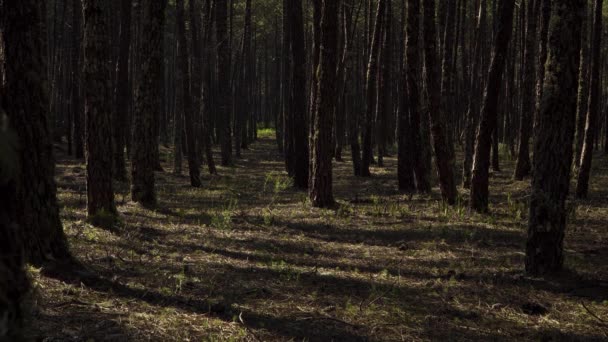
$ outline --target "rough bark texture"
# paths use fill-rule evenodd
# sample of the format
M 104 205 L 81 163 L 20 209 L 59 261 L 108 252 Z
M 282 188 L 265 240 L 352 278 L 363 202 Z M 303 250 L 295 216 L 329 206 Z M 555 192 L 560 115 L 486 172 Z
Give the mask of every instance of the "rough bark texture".
M 23 230 L 23 239 L 28 260 L 36 265 L 46 261 L 65 259 L 69 258 L 68 246 L 59 215 L 56 193 L 54 156 L 49 125 L 49 102 L 47 84 L 47 66 L 44 57 L 40 23 L 42 18 L 38 2 L 33 0 L 4 0 L 3 7 L 11 9 L 0 12 L 1 31 L 4 48 L 0 48 L 0 60 L 4 60 L 4 85 L 1 93 L 0 104 L 4 109 L 12 127 L 17 136 L 17 153 L 19 169 L 15 182 L 15 191 L 0 195 L 10 206 L 14 220 Z
M 216 47 L 217 59 L 217 90 L 218 130 L 221 148 L 221 165 L 228 166 L 232 164 L 232 143 L 231 130 L 230 107 L 230 64 L 231 56 L 227 26 L 228 17 L 227 14 L 227 4 L 226 0 L 215 0 L 216 37 L 217 41 Z
M 595 0 L 592 43 L 590 80 L 588 106 L 585 130 L 585 135 L 582 149 L 580 165 L 577 179 L 576 196 L 578 199 L 587 198 L 588 194 L 589 183 L 596 133 L 599 122 L 600 100 L 600 85 L 601 81 L 600 77 L 601 59 L 602 18 L 603 0 Z
M 154 147 L 157 143 L 154 124 L 154 118 L 159 116 L 162 109 L 162 86 L 164 69 L 163 52 L 163 38 L 166 0 L 156 0 L 144 3 L 145 7 L 144 25 L 141 50 L 142 52 L 141 77 L 136 95 L 134 115 L 134 124 L 132 148 L 132 167 L 131 171 L 132 179 L 131 193 L 133 202 L 138 202 L 146 206 L 152 206 L 156 205 L 155 180 L 154 173 L 156 161 L 154 157 Z
M 454 152 L 453 147 L 448 138 L 446 127 L 446 119 L 441 107 L 439 80 L 440 76 L 437 60 L 437 47 L 435 16 L 435 0 L 423 0 L 423 19 L 424 47 L 426 67 L 426 88 L 427 110 L 431 124 L 431 130 L 435 155 L 435 160 L 439 178 L 440 188 L 443 200 L 451 205 L 456 203 L 458 193 L 456 187 L 454 175 Z
M 323 0 L 323 6 L 321 20 L 321 38 L 319 66 L 317 72 L 318 86 L 315 107 L 315 121 L 313 127 L 313 137 L 314 157 L 312 161 L 312 182 L 309 193 L 313 207 L 328 207 L 334 204 L 332 184 L 332 125 L 335 102 L 335 94 L 337 87 L 336 73 L 338 50 L 337 38 L 339 26 L 338 16 L 340 0 Z
M 584 0 L 554 0 L 553 4 L 548 43 L 548 56 L 542 101 L 540 111 L 538 136 L 535 140 L 534 157 L 535 156 L 526 253 L 526 272 L 533 275 L 539 275 L 559 271 L 563 265 L 563 244 L 566 222 L 566 201 L 569 190 L 577 97 L 577 77 L 580 55 L 580 34 L 583 15 L 582 11 Z
M 85 104 L 86 138 L 87 186 L 87 208 L 89 216 L 94 216 L 102 213 L 112 215 L 116 213 L 112 181 L 112 162 L 111 105 L 112 101 L 111 78 L 111 65 L 109 37 L 110 28 L 109 23 L 108 4 L 102 0 L 83 0 L 85 29 L 84 34 L 84 82 Z
M 488 194 L 489 178 L 490 156 L 492 140 L 492 132 L 496 125 L 497 120 L 498 100 L 501 91 L 502 81 L 513 24 L 514 0 L 501 0 L 499 8 L 499 16 L 496 28 L 497 32 L 494 40 L 493 57 L 491 64 L 480 117 L 480 122 L 475 147 L 475 154 L 472 174 L 470 204 L 471 209 L 482 212 L 488 211 Z
M 186 36 L 184 2 L 183 0 L 176 0 L 177 37 L 179 46 L 178 51 L 177 62 L 179 71 L 182 77 L 182 90 L 183 104 L 184 126 L 186 136 L 187 156 L 189 169 L 190 181 L 191 186 L 200 188 L 201 184 L 199 159 L 197 155 L 195 131 L 197 133 L 192 107 L 192 101 L 190 85 L 189 51 Z
M 114 105 L 113 131 L 113 175 L 116 180 L 123 181 L 127 180 L 127 174 L 124 149 L 127 134 L 126 127 L 127 119 L 129 115 L 131 92 L 129 80 L 129 55 L 131 35 L 131 16 L 132 0 L 121 0 L 121 14 L 119 54 L 116 71 L 115 106 Z

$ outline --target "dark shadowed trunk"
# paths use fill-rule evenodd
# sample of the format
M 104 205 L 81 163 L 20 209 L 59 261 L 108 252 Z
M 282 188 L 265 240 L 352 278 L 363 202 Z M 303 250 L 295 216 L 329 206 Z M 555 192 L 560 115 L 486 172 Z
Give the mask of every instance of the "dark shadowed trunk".
M 499 12 L 499 16 L 497 24 L 497 32 L 494 41 L 493 56 L 481 111 L 479 128 L 476 140 L 471 185 L 470 207 L 474 210 L 484 212 L 488 210 L 488 193 L 489 179 L 490 153 L 492 141 L 491 137 L 497 121 L 498 99 L 501 91 L 504 69 L 507 57 L 507 51 L 511 37 L 513 20 L 513 13 L 515 4 L 515 0 L 500 0 Z
M 548 47 L 548 57 L 546 65 L 546 74 L 540 108 L 539 127 L 534 149 L 534 167 L 525 264 L 527 273 L 534 275 L 541 275 L 561 270 L 563 263 L 563 242 L 566 225 L 566 201 L 569 191 L 577 96 L 577 77 L 580 55 L 580 35 L 584 0 L 554 0 L 549 30 Z
M 338 13 L 341 0 L 323 0 L 323 6 L 321 18 L 321 39 L 319 64 L 317 72 L 318 85 L 315 106 L 315 112 L 313 130 L 313 144 L 314 152 L 312 162 L 312 173 L 309 196 L 313 206 L 318 207 L 328 207 L 334 204 L 332 181 L 332 125 L 335 102 L 335 93 L 337 88 L 336 71 L 338 54 L 337 53 L 337 39 L 339 27 Z
M 109 40 L 110 29 L 109 22 L 109 7 L 106 1 L 98 0 L 83 0 L 85 29 L 84 34 L 84 75 L 86 138 L 87 186 L 88 212 L 89 216 L 108 214 L 112 215 L 116 213 L 112 180 L 112 144 L 111 123 L 112 103 L 111 72 L 112 68 L 110 55 L 111 47 Z

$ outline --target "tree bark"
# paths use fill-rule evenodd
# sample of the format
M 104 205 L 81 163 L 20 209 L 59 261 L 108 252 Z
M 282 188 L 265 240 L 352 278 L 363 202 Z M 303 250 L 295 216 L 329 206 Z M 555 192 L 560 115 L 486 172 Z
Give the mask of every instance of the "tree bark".
M 382 31 L 386 1 L 384 0 L 378 0 L 378 3 L 371 43 L 370 47 L 369 60 L 367 67 L 366 82 L 365 93 L 366 91 L 366 104 L 365 121 L 363 127 L 363 145 L 361 171 L 361 176 L 366 177 L 371 177 L 370 167 L 373 157 L 373 151 L 374 113 L 376 109 L 377 99 L 378 58 L 382 41 Z
M 323 0 L 323 6 L 321 20 L 321 40 L 319 66 L 317 71 L 318 85 L 315 106 L 315 120 L 313 128 L 313 141 L 314 151 L 312 163 L 312 182 L 309 194 L 313 207 L 328 207 L 334 204 L 332 184 L 332 125 L 335 102 L 335 92 L 337 88 L 336 76 L 337 58 L 338 13 L 341 0 Z
M 526 26 L 523 68 L 524 75 L 522 87 L 522 94 L 521 115 L 519 131 L 518 154 L 514 175 L 514 179 L 518 180 L 522 180 L 530 174 L 531 169 L 531 165 L 529 153 L 529 143 L 531 136 L 534 108 L 534 101 L 535 71 L 536 63 L 534 60 L 536 53 L 537 17 L 535 9 L 537 5 L 535 3 L 541 0 L 528 0 L 526 13 L 527 21 Z
M 126 136 L 127 132 L 125 128 L 129 114 L 129 104 L 131 96 L 131 91 L 129 81 L 129 55 L 131 35 L 131 18 L 132 0 L 121 0 L 121 13 L 119 53 L 116 69 L 116 79 L 113 126 L 113 178 L 122 182 L 127 180 L 127 173 L 124 153 Z
M 430 119 L 436 165 L 439 177 L 440 188 L 443 200 L 451 205 L 456 203 L 458 193 L 456 187 L 454 175 L 454 150 L 447 135 L 445 117 L 441 105 L 439 83 L 440 74 L 437 59 L 437 47 L 435 16 L 435 0 L 423 0 L 423 25 L 424 47 L 426 67 L 426 87 L 427 111 Z
M 566 225 L 566 201 L 569 191 L 577 96 L 577 77 L 580 55 L 580 34 L 583 17 L 583 0 L 554 0 L 549 30 L 548 49 L 548 57 L 540 111 L 538 135 L 535 140 L 534 155 L 534 167 L 525 264 L 526 272 L 532 275 L 542 275 L 559 271 L 563 266 L 563 242 Z
M 164 52 L 162 48 L 163 44 L 166 0 L 157 0 L 144 3 L 144 21 L 141 50 L 143 59 L 141 67 L 142 75 L 136 95 L 134 118 L 134 127 L 132 147 L 132 167 L 131 171 L 132 179 L 131 194 L 133 202 L 138 202 L 145 206 L 152 207 L 156 205 L 155 181 L 154 172 L 156 165 L 156 161 L 154 157 L 154 148 L 157 143 L 155 131 L 155 118 L 160 116 L 162 109 L 162 86 L 164 70 Z
M 14 190 L 1 196 L 8 202 L 12 218 L 23 230 L 23 240 L 28 261 L 36 265 L 49 261 L 70 259 L 68 245 L 60 219 L 56 194 L 54 154 L 49 122 L 49 103 L 47 87 L 47 66 L 43 51 L 41 23 L 43 17 L 38 2 L 33 0 L 4 0 L 3 7 L 11 9 L 0 11 L 0 44 L 4 41 L 4 47 L 0 46 L 0 58 L 4 65 L 4 84 L 0 84 L 0 109 L 4 109 L 9 120 L 10 126 L 16 134 L 18 174 L 15 175 Z
M 584 17 L 581 32 L 581 37 L 580 66 L 578 76 L 578 87 L 577 110 L 576 118 L 577 118 L 575 141 L 575 151 L 574 166 L 575 170 L 578 170 L 580 166 L 582 150 L 585 136 L 585 127 L 587 115 L 589 95 L 589 75 L 590 63 L 589 32 L 591 31 L 590 18 L 587 1 L 583 4 Z
M 595 0 L 593 28 L 593 38 L 592 42 L 590 80 L 588 105 L 585 129 L 585 134 L 577 180 L 576 197 L 580 199 L 587 198 L 588 194 L 589 184 L 596 133 L 599 119 L 600 103 L 600 82 L 601 54 L 602 22 L 603 0 Z
M 470 207 L 474 210 L 480 212 L 486 212 L 488 209 L 488 197 L 490 154 L 492 143 L 492 134 L 497 122 L 498 98 L 500 94 L 502 85 L 502 78 L 507 57 L 508 48 L 511 36 L 513 23 L 513 13 L 515 4 L 514 0 L 500 0 L 499 15 L 496 34 L 494 41 L 493 54 L 493 58 L 491 64 L 480 117 L 480 123 L 476 140 L 471 186 Z
M 292 3 L 290 16 L 291 30 L 291 58 L 292 62 L 291 103 L 292 103 L 291 118 L 293 121 L 292 141 L 293 146 L 294 182 L 295 187 L 302 189 L 307 189 L 309 180 L 309 151 L 307 130 L 301 128 L 308 127 L 306 108 L 306 92 L 306 73 L 307 69 L 306 58 L 306 52 L 304 38 L 304 26 L 301 0 L 296 0 Z
M 74 149 L 74 154 L 75 158 L 80 159 L 84 158 L 83 128 L 82 126 L 84 110 L 81 93 L 82 89 L 81 83 L 82 37 L 82 4 L 81 0 L 73 0 L 72 27 L 73 32 L 72 35 L 72 78 L 72 96 L 71 100 L 72 104 L 72 117 L 71 132 Z
M 112 110 L 111 65 L 109 35 L 110 31 L 109 22 L 109 10 L 107 2 L 102 0 L 83 0 L 85 29 L 84 34 L 84 70 L 86 138 L 87 183 L 87 209 L 90 218 L 99 214 L 115 215 L 116 211 L 112 181 L 112 149 L 111 116 Z
M 176 0 L 176 18 L 177 24 L 178 54 L 177 58 L 178 68 L 182 78 L 183 113 L 184 117 L 184 127 L 186 135 L 187 156 L 189 169 L 190 181 L 191 186 L 196 187 L 201 187 L 199 159 L 197 153 L 195 132 L 197 131 L 192 109 L 192 100 L 190 84 L 189 51 L 186 38 L 185 25 L 184 4 L 184 0 Z
M 227 12 L 227 4 L 226 0 L 215 0 L 216 37 L 217 41 L 216 47 L 217 61 L 216 73 L 217 75 L 217 91 L 218 129 L 221 148 L 221 163 L 224 167 L 232 165 L 232 141 L 231 130 L 230 107 L 230 77 L 231 49 L 229 42 L 229 37 L 227 27 L 228 19 Z

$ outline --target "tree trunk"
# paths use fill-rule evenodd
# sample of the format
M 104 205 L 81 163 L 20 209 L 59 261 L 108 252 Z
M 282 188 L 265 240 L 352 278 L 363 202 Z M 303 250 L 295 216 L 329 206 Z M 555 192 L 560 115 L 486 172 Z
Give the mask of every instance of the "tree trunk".
M 110 29 L 108 21 L 110 17 L 107 2 L 102 0 L 83 0 L 85 29 L 84 34 L 84 70 L 86 138 L 87 184 L 87 207 L 89 218 L 100 214 L 111 215 L 116 214 L 112 181 L 112 149 L 111 116 L 112 110 L 111 65 L 109 37 Z
M 591 49 L 591 63 L 590 78 L 589 95 L 586 124 L 585 129 L 585 134 L 577 180 L 576 197 L 580 199 L 587 198 L 588 194 L 589 182 L 590 177 L 596 132 L 599 121 L 600 101 L 600 80 L 601 54 L 602 22 L 603 0 L 595 0 L 593 28 L 593 36 Z
M 525 38 L 524 63 L 522 91 L 521 117 L 519 131 L 518 154 L 514 176 L 515 180 L 522 180 L 530 174 L 531 166 L 529 152 L 529 143 L 531 136 L 534 109 L 535 107 L 534 96 L 535 78 L 536 74 L 535 71 L 536 63 L 534 59 L 537 46 L 536 42 L 537 28 L 536 2 L 541 0 L 528 0 L 526 14 L 527 20 Z
M 192 101 L 190 85 L 189 51 L 186 36 L 185 27 L 184 0 L 176 0 L 176 15 L 177 27 L 178 51 L 177 62 L 179 71 L 182 77 L 182 85 L 184 125 L 186 136 L 187 155 L 191 187 L 201 187 L 200 168 L 196 145 L 196 126 L 192 109 Z
M 318 79 L 318 86 L 316 99 L 313 132 L 313 141 L 314 151 L 312 163 L 312 183 L 310 189 L 310 199 L 314 207 L 328 207 L 334 204 L 332 185 L 332 125 L 335 102 L 335 94 L 337 87 L 336 77 L 337 57 L 337 39 L 339 26 L 338 13 L 341 0 L 323 0 L 323 6 L 321 18 L 321 40 L 319 66 L 317 71 Z
M 307 189 L 309 180 L 309 151 L 307 130 L 302 128 L 308 127 L 306 108 L 306 74 L 307 69 L 306 58 L 306 53 L 304 39 L 304 26 L 301 0 L 297 0 L 292 2 L 290 15 L 291 31 L 291 56 L 292 64 L 291 101 L 292 105 L 291 112 L 291 118 L 293 121 L 292 142 L 293 146 L 294 184 L 298 189 Z
M 470 188 L 471 176 L 474 155 L 475 140 L 479 119 L 479 107 L 480 89 L 480 75 L 484 73 L 481 71 L 482 57 L 482 42 L 485 38 L 486 14 L 486 0 L 479 1 L 478 15 L 474 40 L 474 52 L 470 80 L 464 80 L 470 82 L 470 89 L 468 110 L 466 115 L 465 140 L 463 167 L 463 188 Z
M 513 13 L 515 4 L 514 0 L 500 0 L 499 14 L 497 32 L 494 40 L 493 57 L 491 64 L 480 117 L 480 123 L 476 140 L 474 161 L 472 174 L 470 204 L 471 209 L 480 212 L 484 212 L 488 210 L 488 194 L 489 178 L 490 156 L 492 141 L 491 137 L 497 121 L 498 100 L 501 90 L 504 68 L 506 61 L 508 49 L 512 31 L 513 19 Z
M 215 0 L 216 37 L 217 41 L 216 47 L 217 59 L 217 65 L 216 69 L 217 79 L 217 89 L 218 95 L 217 99 L 218 121 L 218 130 L 221 147 L 221 163 L 224 167 L 232 165 L 232 141 L 231 130 L 230 107 L 230 68 L 231 56 L 227 26 L 228 19 L 227 12 L 227 4 L 226 0 Z
M 543 275 L 561 270 L 563 263 L 563 242 L 567 218 L 566 201 L 569 190 L 577 97 L 577 77 L 580 55 L 580 35 L 582 18 L 583 0 L 554 0 L 549 28 L 548 57 L 540 111 L 538 135 L 535 140 L 534 155 L 534 167 L 525 264 L 527 273 L 534 275 Z
M 4 41 L 4 47 L 0 47 L 0 58 L 4 65 L 4 84 L 0 84 L 0 110 L 3 108 L 16 135 L 18 172 L 14 182 L 14 189 L 7 193 L 3 192 L 1 197 L 8 202 L 12 218 L 23 230 L 23 240 L 28 261 L 37 265 L 52 260 L 66 260 L 70 258 L 67 242 L 60 219 L 54 177 L 55 169 L 52 139 L 49 124 L 49 103 L 47 88 L 47 67 L 43 51 L 41 21 L 43 17 L 38 2 L 31 0 L 5 0 L 3 6 L 11 9 L 0 12 L 0 44 Z
M 365 119 L 363 127 L 363 148 L 361 170 L 361 176 L 366 177 L 371 176 L 370 167 L 373 157 L 373 151 L 374 113 L 376 109 L 377 99 L 377 93 L 378 59 L 380 51 L 380 47 L 382 42 L 382 31 L 384 15 L 386 4 L 386 0 L 378 0 L 377 10 L 372 38 L 370 47 L 369 60 L 367 68 L 365 93 L 366 91 L 366 106 Z
M 72 119 L 71 132 L 74 149 L 74 154 L 75 158 L 80 159 L 84 158 L 84 147 L 83 138 L 84 136 L 82 126 L 84 107 L 82 102 L 81 89 L 81 85 L 82 35 L 82 4 L 81 0 L 73 0 L 72 27 L 73 31 L 72 38 L 72 76 Z
M 211 1 L 207 0 L 205 4 L 204 19 L 204 38 L 203 42 L 205 63 L 203 65 L 203 77 L 201 89 L 201 108 L 200 108 L 202 120 L 201 131 L 205 153 L 207 161 L 208 170 L 210 174 L 217 174 L 215 163 L 213 156 L 211 135 L 213 130 L 212 121 L 212 99 L 210 86 L 212 78 L 212 49 L 210 48 L 212 43 L 212 29 L 213 25 Z
M 589 74 L 590 64 L 589 33 L 591 30 L 589 10 L 588 9 L 588 2 L 585 2 L 583 6 L 584 16 L 581 33 L 581 37 L 580 66 L 578 76 L 578 89 L 577 108 L 576 121 L 577 119 L 575 138 L 575 151 L 574 166 L 575 170 L 578 170 L 580 166 L 582 150 L 585 136 L 585 127 L 587 115 L 589 95 Z
M 440 105 L 441 101 L 440 96 L 439 82 L 440 75 L 437 61 L 435 13 L 435 0 L 423 0 L 423 19 L 424 47 L 426 67 L 426 87 L 427 111 L 430 119 L 436 165 L 439 177 L 440 188 L 443 200 L 451 205 L 456 203 L 458 193 L 456 187 L 454 175 L 454 153 L 453 146 L 448 138 L 446 128 L 445 116 Z
M 164 29 L 166 0 L 157 0 L 144 3 L 144 22 L 142 38 L 142 75 L 136 95 L 134 118 L 134 126 L 132 148 L 132 185 L 131 190 L 132 200 L 145 206 L 152 207 L 156 204 L 155 181 L 154 173 L 156 161 L 154 157 L 154 148 L 157 143 L 155 132 L 155 118 L 160 116 L 162 109 L 162 85 L 164 70 L 164 52 L 162 48 Z
M 0 104 L 0 146 L 3 146 L 3 152 L 0 156 L 0 165 L 10 168 L 8 173 L 5 169 L 0 177 L 0 219 L 0 318 L 0 341 L 23 341 L 23 323 L 22 302 L 29 289 L 29 282 L 25 270 L 22 235 L 19 224 L 16 220 L 15 213 L 12 209 L 14 204 L 10 201 L 18 197 L 16 191 L 18 154 L 16 141 L 13 140 L 11 134 L 4 125 L 4 113 Z M 2 8 L 0 3 L 0 12 Z M 0 36 L 0 45 L 2 39 Z

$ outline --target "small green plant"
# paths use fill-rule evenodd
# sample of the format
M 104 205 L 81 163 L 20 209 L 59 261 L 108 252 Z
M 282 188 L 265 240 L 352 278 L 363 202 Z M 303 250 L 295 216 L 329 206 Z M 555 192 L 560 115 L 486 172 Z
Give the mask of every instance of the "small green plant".
M 514 216 L 516 220 L 522 220 L 526 209 L 525 204 L 517 201 L 513 199 L 511 193 L 507 193 L 507 204 L 510 215 Z
M 269 208 L 265 208 L 263 211 L 263 215 L 264 225 L 269 226 L 274 224 L 275 222 L 275 217 L 271 209 Z
M 232 229 L 232 224 L 234 213 L 238 206 L 238 201 L 233 198 L 228 201 L 222 209 L 217 211 L 212 215 L 211 222 L 211 226 L 217 229 L 222 230 L 228 230 Z
M 352 206 L 346 203 L 339 203 L 339 206 L 337 210 L 336 211 L 336 216 L 342 218 L 346 218 L 351 216 L 354 212 Z

